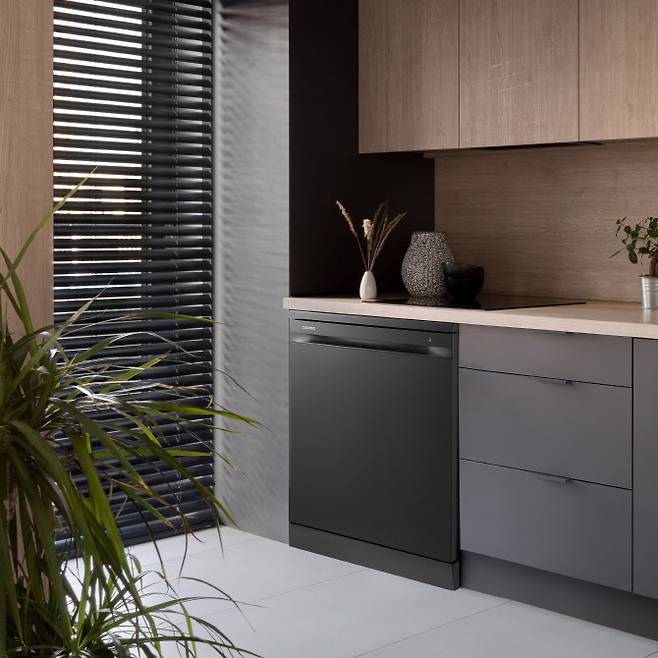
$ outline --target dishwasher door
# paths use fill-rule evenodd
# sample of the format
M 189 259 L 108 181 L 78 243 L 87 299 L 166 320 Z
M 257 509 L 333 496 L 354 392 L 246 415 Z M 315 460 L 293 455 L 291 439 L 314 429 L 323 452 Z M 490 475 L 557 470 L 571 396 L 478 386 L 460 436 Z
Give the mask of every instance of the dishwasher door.
M 290 519 L 292 523 L 428 558 L 452 563 L 457 559 L 456 496 L 456 381 L 456 334 L 309 322 L 291 321 L 291 460 Z

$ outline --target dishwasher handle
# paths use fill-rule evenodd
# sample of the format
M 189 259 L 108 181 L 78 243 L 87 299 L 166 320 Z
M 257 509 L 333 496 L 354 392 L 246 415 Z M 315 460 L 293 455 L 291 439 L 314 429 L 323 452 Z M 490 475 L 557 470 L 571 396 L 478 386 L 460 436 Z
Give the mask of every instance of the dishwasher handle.
M 372 351 L 402 353 L 403 354 L 414 354 L 449 359 L 453 357 L 453 352 L 451 348 L 439 346 L 425 346 L 402 344 L 364 342 L 354 340 L 350 341 L 335 338 L 319 337 L 295 336 L 290 339 L 292 343 L 300 344 L 370 350 Z
M 453 358 L 456 350 L 455 334 L 362 325 L 352 325 L 337 323 L 311 322 L 300 320 L 293 320 L 290 327 L 290 342 L 300 344 L 362 349 L 422 355 L 443 358 Z

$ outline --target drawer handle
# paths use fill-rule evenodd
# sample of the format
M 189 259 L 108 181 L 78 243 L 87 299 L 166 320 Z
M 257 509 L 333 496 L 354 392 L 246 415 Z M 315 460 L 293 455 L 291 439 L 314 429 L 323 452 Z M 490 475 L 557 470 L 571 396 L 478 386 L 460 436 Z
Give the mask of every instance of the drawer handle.
M 562 385 L 573 385 L 575 381 L 567 379 L 560 379 L 544 377 L 528 375 L 526 375 L 527 378 L 538 381 Z
M 573 482 L 573 479 L 571 478 L 556 476 L 545 474 L 538 474 L 539 478 L 549 482 L 554 482 L 552 483 L 567 485 Z

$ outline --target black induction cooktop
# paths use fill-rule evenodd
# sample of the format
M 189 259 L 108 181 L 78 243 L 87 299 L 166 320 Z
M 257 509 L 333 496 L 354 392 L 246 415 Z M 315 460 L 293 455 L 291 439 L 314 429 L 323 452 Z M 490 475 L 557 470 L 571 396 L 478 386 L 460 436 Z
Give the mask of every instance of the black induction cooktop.
M 389 296 L 373 300 L 379 303 L 398 304 L 419 306 L 470 309 L 490 311 L 525 308 L 582 304 L 586 301 L 571 299 L 527 296 L 484 294 L 478 297 L 476 301 L 468 303 L 455 302 L 445 298 L 417 298 L 406 296 Z

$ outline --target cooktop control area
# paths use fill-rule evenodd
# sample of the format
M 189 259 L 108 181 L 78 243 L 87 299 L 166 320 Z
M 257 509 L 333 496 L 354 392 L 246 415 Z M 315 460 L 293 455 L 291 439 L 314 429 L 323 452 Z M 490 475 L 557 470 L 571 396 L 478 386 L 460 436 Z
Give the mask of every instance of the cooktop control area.
M 416 298 L 407 296 L 385 297 L 375 300 L 378 303 L 399 304 L 420 306 L 485 310 L 489 311 L 550 306 L 584 304 L 586 301 L 571 299 L 543 297 L 489 294 L 480 296 L 473 302 L 456 302 L 446 298 Z

